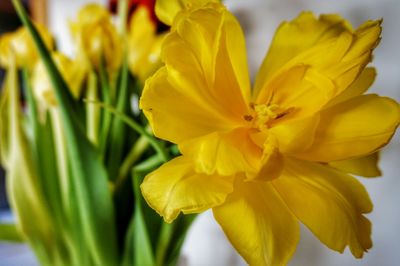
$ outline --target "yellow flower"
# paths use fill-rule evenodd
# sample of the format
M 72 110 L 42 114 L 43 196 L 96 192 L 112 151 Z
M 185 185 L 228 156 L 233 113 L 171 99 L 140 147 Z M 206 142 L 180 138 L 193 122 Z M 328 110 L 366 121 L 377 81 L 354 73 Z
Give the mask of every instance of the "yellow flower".
M 31 68 L 35 64 L 39 57 L 34 42 L 31 37 L 28 31 L 24 27 L 20 27 L 17 31 L 10 33 L 4 34 L 0 39 L 0 66 L 9 67 L 11 61 L 10 56 L 14 57 L 16 62 L 17 67 L 26 67 Z M 54 49 L 53 37 L 45 27 L 39 24 L 35 24 L 38 31 L 46 45 L 50 50 Z
M 38 61 L 34 68 L 32 79 L 32 86 L 33 92 L 36 98 L 39 102 L 41 108 L 45 109 L 57 106 L 54 90 L 46 69 L 44 64 L 42 61 Z M 55 51 L 52 56 L 59 70 L 67 84 L 73 96 L 77 99 L 80 95 L 84 74 L 85 73 L 78 61 L 73 61 L 64 55 Z
M 107 70 L 111 72 L 118 70 L 122 61 L 123 48 L 122 41 L 117 32 L 115 27 L 112 22 L 108 11 L 101 6 L 96 4 L 89 4 L 80 10 L 76 22 L 71 23 L 71 30 L 73 36 L 77 42 L 78 56 L 88 68 L 93 68 L 98 69 L 103 58 Z
M 317 19 L 310 13 L 303 13 L 291 22 L 284 22 L 278 29 L 251 91 L 247 66 L 244 37 L 237 20 L 221 4 L 209 4 L 202 7 L 183 11 L 175 18 L 171 31 L 166 37 L 162 49 L 162 58 L 165 65 L 147 80 L 140 103 L 157 137 L 176 143 L 183 154 L 148 175 L 140 187 L 147 203 L 170 223 L 180 213 L 196 213 L 212 208 L 216 219 L 237 251 L 252 265 L 285 265 L 294 253 L 299 236 L 299 222 L 303 223 L 329 248 L 341 252 L 348 246 L 355 257 L 359 258 L 373 245 L 370 238 L 371 224 L 364 214 L 372 211 L 372 204 L 365 189 L 355 178 L 341 170 L 330 167 L 328 163 L 367 156 L 388 143 L 399 123 L 400 115 L 399 105 L 393 100 L 372 94 L 364 95 L 374 77 L 370 69 L 364 67 L 370 62 L 372 51 L 378 42 L 381 31 L 380 21 L 368 21 L 354 31 L 347 21 L 336 15 L 322 15 Z
M 130 29 L 128 37 L 128 61 L 131 72 L 138 77 L 141 81 L 145 81 L 146 78 L 153 74 L 156 69 L 161 66 L 160 56 L 161 48 L 161 44 L 166 34 L 157 34 L 157 26 L 151 19 L 148 9 L 143 6 L 139 6 L 135 11 L 131 19 L 130 25 Z

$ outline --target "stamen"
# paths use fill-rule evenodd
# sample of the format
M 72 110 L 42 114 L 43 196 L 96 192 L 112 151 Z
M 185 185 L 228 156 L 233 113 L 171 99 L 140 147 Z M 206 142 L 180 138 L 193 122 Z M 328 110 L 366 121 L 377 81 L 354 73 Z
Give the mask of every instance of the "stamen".
M 249 122 L 253 120 L 253 116 L 249 115 L 245 115 L 243 116 L 244 120 L 249 121 Z

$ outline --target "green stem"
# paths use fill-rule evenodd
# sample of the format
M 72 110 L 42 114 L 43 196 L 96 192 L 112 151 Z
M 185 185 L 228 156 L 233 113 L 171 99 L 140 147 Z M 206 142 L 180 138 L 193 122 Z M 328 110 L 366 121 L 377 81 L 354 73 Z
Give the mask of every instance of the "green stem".
M 87 113 L 87 117 L 86 121 L 87 125 L 87 135 L 89 140 L 97 147 L 99 140 L 99 132 L 100 108 L 97 106 L 91 104 L 87 104 L 86 107 Z M 98 101 L 98 95 L 97 78 L 94 72 L 91 71 L 89 74 L 87 90 L 87 99 L 91 101 Z
M 165 149 L 161 142 L 160 142 L 149 133 L 138 123 L 113 107 L 104 103 L 97 102 L 93 102 L 91 103 L 96 104 L 104 108 L 118 117 L 134 130 L 144 137 L 146 138 L 149 143 L 155 150 L 157 152 L 164 162 L 168 161 L 170 157 L 168 153 Z M 87 100 L 86 100 L 84 101 L 91 102 Z
M 156 252 L 155 257 L 156 255 L 156 265 L 158 266 L 162 266 L 166 264 L 165 259 L 166 259 L 167 251 L 170 242 L 174 231 L 175 223 L 169 224 L 163 222 L 162 225 L 159 238 L 157 245 Z
M 119 0 L 118 3 L 118 10 L 119 26 L 119 30 L 121 35 L 125 35 L 126 33 L 126 29 L 128 18 L 128 1 L 126 0 Z
M 149 143 L 146 137 L 141 136 L 137 141 L 128 154 L 122 164 L 119 171 L 118 177 L 116 181 L 116 184 L 121 183 L 126 179 L 132 167 L 146 150 L 149 145 Z
M 70 198 L 70 186 L 71 186 L 68 174 L 68 162 L 67 158 L 68 158 L 66 142 L 66 137 L 63 129 L 62 118 L 60 111 L 56 108 L 50 110 L 50 115 L 51 123 L 53 131 L 53 136 L 55 147 L 57 167 L 60 185 L 61 191 L 61 197 L 63 206 L 66 210 L 70 210 L 69 202 Z
M 103 101 L 108 105 L 111 105 L 111 89 L 107 75 L 104 65 L 103 61 L 100 66 L 99 77 L 100 75 L 100 81 L 102 92 Z M 107 143 L 109 131 L 112 120 L 111 114 L 108 112 L 104 112 L 102 120 L 102 126 L 100 138 L 100 151 L 101 149 L 103 156 L 105 152 L 105 148 Z

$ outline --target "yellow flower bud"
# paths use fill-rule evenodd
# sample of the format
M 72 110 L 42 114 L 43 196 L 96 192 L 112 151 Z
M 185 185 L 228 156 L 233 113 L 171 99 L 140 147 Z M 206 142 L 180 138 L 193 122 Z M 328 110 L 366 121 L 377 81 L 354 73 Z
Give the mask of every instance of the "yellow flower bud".
M 103 58 L 108 71 L 115 71 L 120 67 L 122 60 L 122 42 L 111 20 L 111 16 L 106 9 L 99 5 L 91 4 L 84 7 L 79 13 L 77 19 L 74 23 L 71 23 L 71 28 L 73 36 L 77 42 L 78 46 L 77 56 L 85 63 L 87 68 L 98 68 Z
M 37 100 L 44 109 L 52 107 L 57 106 L 57 103 L 52 85 L 43 61 L 39 61 L 34 68 L 32 80 L 32 84 L 33 92 Z M 52 56 L 60 72 L 68 86 L 72 95 L 76 98 L 78 98 L 80 94 L 84 75 L 84 70 L 81 66 L 77 61 L 73 61 L 64 55 L 55 51 Z
M 153 73 L 156 69 L 162 65 L 160 60 L 161 44 L 166 34 L 157 34 L 156 24 L 151 19 L 148 9 L 145 7 L 138 7 L 132 17 L 130 24 L 130 29 L 128 37 L 128 61 L 131 72 L 141 80 L 143 81 Z
M 0 39 L 0 66 L 4 67 L 8 67 L 10 64 L 10 60 L 11 56 L 15 58 L 17 67 L 26 67 L 30 68 L 34 66 L 39 57 L 33 40 L 28 31 L 24 27 L 20 27 L 17 31 L 3 35 Z M 53 38 L 49 31 L 43 26 L 37 24 L 36 27 L 38 31 L 46 45 L 50 50 L 54 49 L 54 45 Z
M 77 23 L 82 24 L 89 24 L 96 23 L 102 20 L 107 20 L 107 21 L 111 19 L 111 17 L 109 13 L 103 6 L 96 4 L 92 3 L 85 6 L 79 11 L 77 18 Z

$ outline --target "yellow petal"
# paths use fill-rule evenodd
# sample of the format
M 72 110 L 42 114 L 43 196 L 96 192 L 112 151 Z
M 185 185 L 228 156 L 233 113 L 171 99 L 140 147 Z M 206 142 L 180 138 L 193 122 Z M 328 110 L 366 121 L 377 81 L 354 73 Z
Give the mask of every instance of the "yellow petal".
M 108 11 L 102 6 L 98 4 L 88 4 L 81 9 L 78 14 L 76 20 L 70 23 L 72 34 L 76 42 L 78 51 L 78 56 L 86 68 L 99 68 L 101 62 L 104 58 L 108 72 L 116 71 L 120 67 L 122 60 L 124 46 L 111 20 L 111 17 Z
M 152 20 L 147 8 L 143 6 L 139 6 L 132 15 L 128 38 L 128 62 L 131 72 L 143 81 L 152 74 L 156 69 L 156 68 L 161 66 L 160 58 L 161 50 L 161 44 L 166 34 L 157 34 L 155 24 Z
M 319 121 L 319 115 L 315 115 L 302 119 L 295 120 L 293 121 L 289 121 L 285 123 L 281 123 L 270 129 L 270 133 L 274 135 L 278 142 L 278 146 L 280 151 L 285 154 L 289 154 L 301 151 L 306 149 L 311 146 L 314 139 L 315 132 L 317 128 Z
M 382 174 L 378 166 L 379 156 L 379 151 L 374 153 L 363 157 L 340 161 L 330 162 L 329 165 L 335 168 L 343 171 L 349 173 L 365 177 L 376 177 Z
M 226 132 L 219 132 L 212 133 L 203 137 L 194 139 L 181 143 L 179 147 L 182 153 L 186 156 L 193 158 L 196 167 L 196 171 L 208 174 L 214 174 L 214 173 L 225 176 L 233 175 L 239 172 L 245 172 L 250 176 L 256 174 L 259 167 L 262 154 L 262 150 L 251 141 L 247 129 L 242 128 Z
M 219 0 L 157 0 L 155 6 L 155 11 L 158 18 L 161 21 L 167 25 L 172 25 L 174 19 L 179 12 L 185 9 L 196 7 L 200 7 L 210 2 L 219 2 Z
M 272 94 L 277 99 L 282 90 L 273 86 L 274 80 L 288 70 L 300 65 L 309 66 L 304 78 L 309 83 L 304 89 L 304 81 L 291 88 L 294 95 L 302 95 L 313 90 L 319 99 L 313 110 L 319 110 L 323 105 L 349 87 L 359 75 L 365 66 L 371 59 L 372 51 L 378 43 L 381 30 L 380 21 L 369 21 L 353 32 L 344 20 L 336 16 L 331 17 L 321 16 L 318 21 L 309 13 L 304 13 L 292 23 L 284 24 L 278 32 L 259 74 L 261 82 L 257 80 L 256 93 L 265 94 L 264 90 L 276 90 Z M 303 96 L 300 102 L 293 106 L 284 107 L 299 107 L 310 106 Z M 294 41 L 291 37 L 301 35 L 300 41 Z M 288 48 L 287 43 L 296 43 Z M 322 91 L 326 97 L 319 97 Z M 289 94 L 284 89 L 282 93 Z
M 96 24 L 104 20 L 105 21 L 109 21 L 111 18 L 110 14 L 105 7 L 99 4 L 93 3 L 86 5 L 79 10 L 76 21 L 70 23 L 72 35 L 73 34 L 75 38 L 76 36 L 85 25 Z
M 329 106 L 332 106 L 336 104 L 350 99 L 357 96 L 361 95 L 366 92 L 373 83 L 375 79 L 376 75 L 376 71 L 375 68 L 369 67 L 365 68 L 358 78 L 345 90 L 336 97 L 329 102 Z
M 88 24 L 81 27 L 78 36 L 79 53 L 81 53 L 93 68 L 99 68 L 102 59 L 105 59 L 105 65 L 110 72 L 118 70 L 122 62 L 123 49 L 123 45 L 115 27 L 110 21 L 102 20 L 97 23 Z
M 174 29 L 164 40 L 162 57 L 166 66 L 147 81 L 141 99 L 141 107 L 152 122 L 154 132 L 159 137 L 177 143 L 184 141 L 189 138 L 200 137 L 214 132 L 231 130 L 246 122 L 242 116 L 248 112 L 249 107 L 247 103 L 250 93 L 245 56 L 245 50 L 244 39 L 238 23 L 232 15 L 221 5 L 212 5 L 186 13 L 174 22 Z
M 156 14 L 159 20 L 166 24 L 167 25 L 172 25 L 172 23 L 175 17 L 179 12 L 180 11 L 185 8 L 185 5 L 187 1 L 169 0 L 158 0 L 156 1 L 155 10 Z
M 248 73 L 245 42 L 240 26 L 235 17 L 226 10 L 222 5 L 210 4 L 202 8 L 186 12 L 174 23 L 173 32 L 168 35 L 164 43 L 162 56 L 170 74 L 176 77 L 176 82 L 182 87 L 189 87 L 193 93 L 202 95 L 204 99 L 212 104 L 220 107 L 220 112 L 241 120 L 243 115 L 249 108 L 248 104 L 250 97 L 250 83 Z
M 362 257 L 364 252 L 371 248 L 372 244 L 370 237 L 371 229 L 371 223 L 361 214 L 370 212 L 372 209 L 372 204 L 364 187 L 354 178 L 341 172 L 320 164 L 305 162 L 294 160 L 285 160 L 285 169 L 280 178 L 276 179 L 272 181 L 273 185 L 277 190 L 289 208 L 299 220 L 303 223 L 325 244 L 330 248 L 343 253 L 344 248 L 348 245 L 354 256 L 358 258 Z
M 235 248 L 250 265 L 266 265 L 270 266 L 281 265 L 286 265 L 293 254 L 299 238 L 299 230 L 297 222 L 277 193 L 275 189 L 271 186 L 269 182 L 238 182 L 235 186 L 233 193 L 228 196 L 225 203 L 217 207 L 213 208 L 214 216 Z
M 283 164 L 282 155 L 279 149 L 279 143 L 277 137 L 269 130 L 265 130 L 260 132 L 250 133 L 249 138 L 258 146 L 262 149 L 262 157 L 256 157 L 258 160 L 258 166 L 255 174 L 251 175 L 252 174 L 247 173 L 247 180 L 252 180 L 257 179 L 267 181 L 277 178 L 280 174 L 283 168 Z M 246 153 L 249 154 L 249 152 Z
M 272 147 L 271 149 L 266 151 L 264 149 L 264 154 L 262 159 L 261 162 L 262 166 L 258 172 L 254 177 L 250 177 L 249 180 L 260 179 L 258 180 L 269 181 L 279 177 L 281 175 L 284 165 L 283 157 L 281 153 L 279 152 L 277 147 Z
M 370 154 L 388 143 L 395 131 L 400 121 L 400 109 L 398 104 L 390 98 L 380 97 L 376 95 L 363 95 L 351 99 L 324 110 L 321 113 L 320 122 L 312 146 L 308 149 L 295 156 L 309 160 L 324 162 L 343 160 Z
M 209 134 L 211 132 L 228 130 L 234 127 L 235 125 L 206 102 L 191 93 L 191 91 L 186 92 L 181 90 L 186 88 L 180 88 L 171 82 L 172 79 L 169 75 L 167 69 L 163 67 L 155 73 L 155 75 L 148 79 L 145 85 L 140 101 L 140 106 L 143 110 L 151 125 L 155 135 L 160 138 L 168 140 L 175 143 L 179 143 L 186 140 Z
M 39 57 L 35 45 L 31 36 L 25 27 L 21 27 L 16 31 L 12 33 L 6 34 L 0 38 L 0 66 L 9 67 L 12 59 L 11 58 L 15 58 L 17 67 L 26 67 L 30 68 L 34 66 L 37 61 Z M 49 50 L 54 50 L 54 43 L 53 38 L 50 32 L 43 26 L 39 24 L 34 24 L 39 33 L 42 39 Z
M 209 176 L 204 174 L 194 173 L 192 161 L 182 156 L 174 159 L 166 163 L 156 170 L 146 176 L 144 181 L 141 185 L 142 194 L 148 204 L 162 216 L 166 222 L 171 222 L 182 212 L 186 214 L 191 213 L 198 213 L 223 203 L 227 195 L 233 191 L 233 177 L 223 177 L 216 175 Z
M 266 86 L 256 98 L 256 104 L 273 104 L 277 105 L 287 112 L 281 119 L 277 119 L 275 123 L 281 123 L 288 120 L 305 118 L 313 115 L 325 106 L 337 93 L 337 87 L 335 83 L 326 76 L 322 74 L 314 68 L 308 66 L 303 64 L 299 64 L 277 74 Z
M 39 61 L 35 66 L 32 77 L 32 88 L 35 95 L 40 104 L 39 108 L 47 109 L 49 107 L 55 106 L 57 105 L 52 83 L 51 82 L 46 69 L 43 62 Z M 76 61 L 73 61 L 64 55 L 58 52 L 54 52 L 52 55 L 58 69 L 66 82 L 71 93 L 75 98 L 79 97 L 81 91 L 83 79 L 85 74 L 82 68 L 78 65 Z
M 279 27 L 276 32 L 269 50 L 257 75 L 255 86 L 255 93 L 257 94 L 271 77 L 283 66 L 289 61 L 305 51 L 306 51 L 322 41 L 334 37 L 338 37 L 341 32 L 349 30 L 349 24 L 338 16 L 332 15 L 323 15 L 317 20 L 311 12 L 302 12 L 297 18 L 290 22 L 283 22 Z

